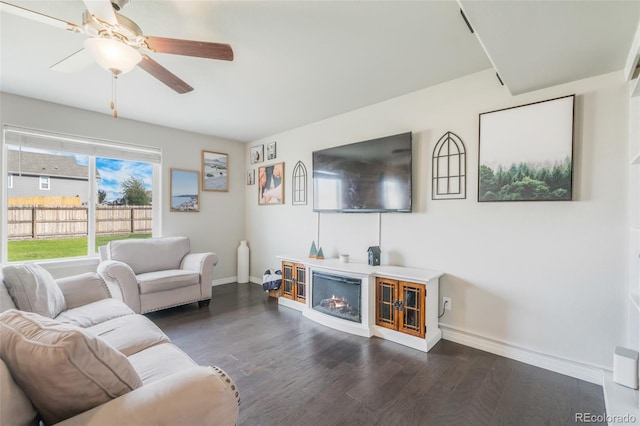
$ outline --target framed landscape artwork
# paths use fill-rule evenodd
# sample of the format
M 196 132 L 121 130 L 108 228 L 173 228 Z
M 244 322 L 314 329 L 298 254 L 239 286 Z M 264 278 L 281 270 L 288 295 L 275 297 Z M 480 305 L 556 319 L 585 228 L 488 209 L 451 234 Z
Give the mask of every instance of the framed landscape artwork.
M 196 170 L 189 170 L 170 168 L 170 212 L 199 212 L 199 199 L 200 195 L 199 190 L 199 172 Z
M 201 170 L 202 174 L 202 191 L 228 191 L 228 154 L 206 151 L 202 150 L 202 166 Z
M 479 149 L 478 202 L 496 201 L 572 201 L 573 122 L 575 94 L 561 98 L 480 114 Z
M 269 166 L 258 167 L 258 205 L 280 204 L 284 204 L 284 163 L 276 163 L 276 164 Z

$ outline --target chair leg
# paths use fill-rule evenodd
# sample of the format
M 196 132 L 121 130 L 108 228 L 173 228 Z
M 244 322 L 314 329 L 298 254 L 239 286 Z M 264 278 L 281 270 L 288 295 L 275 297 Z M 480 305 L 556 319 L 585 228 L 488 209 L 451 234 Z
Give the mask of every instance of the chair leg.
M 208 307 L 210 303 L 210 299 L 208 299 L 204 300 L 198 301 L 199 308 Z

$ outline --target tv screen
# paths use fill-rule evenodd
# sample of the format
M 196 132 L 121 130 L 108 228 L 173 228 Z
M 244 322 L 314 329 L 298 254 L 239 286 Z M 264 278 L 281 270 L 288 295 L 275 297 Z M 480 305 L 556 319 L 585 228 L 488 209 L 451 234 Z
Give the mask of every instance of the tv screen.
M 314 211 L 323 212 L 411 212 L 412 160 L 412 134 L 408 132 L 401 134 L 350 144 L 313 152 L 313 187 Z

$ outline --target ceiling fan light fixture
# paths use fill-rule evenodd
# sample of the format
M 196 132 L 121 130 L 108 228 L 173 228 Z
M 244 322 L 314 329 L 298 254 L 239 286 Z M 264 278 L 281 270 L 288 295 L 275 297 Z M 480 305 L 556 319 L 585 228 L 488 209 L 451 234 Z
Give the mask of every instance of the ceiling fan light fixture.
M 94 57 L 99 65 L 104 69 L 116 75 L 126 73 L 130 71 L 142 60 L 142 56 L 137 50 L 130 46 L 119 41 L 107 38 L 89 38 L 84 41 L 84 46 Z
M 117 11 L 121 11 L 122 9 L 128 5 L 129 5 L 131 0 L 111 0 L 112 7 Z

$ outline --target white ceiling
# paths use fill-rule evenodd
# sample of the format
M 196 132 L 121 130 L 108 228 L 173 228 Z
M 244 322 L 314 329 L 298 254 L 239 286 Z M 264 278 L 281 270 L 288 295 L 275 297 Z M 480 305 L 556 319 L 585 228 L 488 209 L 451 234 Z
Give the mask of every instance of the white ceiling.
M 238 1 L 133 0 L 121 13 L 136 22 L 146 35 L 231 43 L 236 58 L 230 62 L 152 53 L 153 58 L 196 89 L 180 96 L 139 68 L 118 78 L 117 98 L 118 116 L 241 141 L 251 141 L 495 66 L 510 92 L 515 94 L 617 70 L 623 69 L 640 17 L 640 1 L 461 1 L 478 38 L 469 32 L 455 1 Z M 111 76 L 96 65 L 71 75 L 52 71 L 49 67 L 82 47 L 85 37 L 2 12 L 0 16 L 0 90 L 7 92 L 80 108 L 110 114 Z M 84 4 L 80 0 L 38 1 L 8 1 L 13 4 L 81 25 Z

